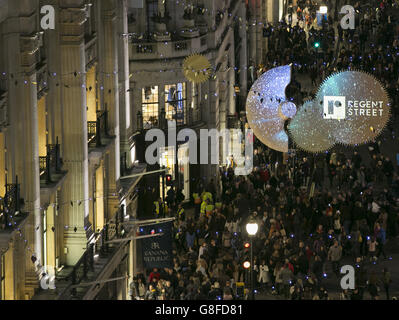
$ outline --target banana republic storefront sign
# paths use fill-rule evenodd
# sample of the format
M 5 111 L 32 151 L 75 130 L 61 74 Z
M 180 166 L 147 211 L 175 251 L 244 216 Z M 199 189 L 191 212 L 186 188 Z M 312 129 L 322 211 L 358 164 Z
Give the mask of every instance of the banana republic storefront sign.
M 157 233 L 163 233 L 163 235 L 158 237 L 154 237 L 148 238 L 142 240 L 142 251 L 143 263 L 145 268 L 173 268 L 172 249 L 172 222 L 168 222 L 166 223 L 159 224 L 143 227 L 144 234 Z

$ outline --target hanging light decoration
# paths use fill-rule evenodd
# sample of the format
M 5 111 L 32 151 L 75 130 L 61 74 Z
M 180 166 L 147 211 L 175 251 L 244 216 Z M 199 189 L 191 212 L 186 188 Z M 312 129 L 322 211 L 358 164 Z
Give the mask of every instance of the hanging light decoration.
M 207 58 L 202 55 L 198 54 L 193 54 L 187 57 L 186 57 L 183 63 L 183 71 L 185 78 L 191 82 L 198 84 L 202 83 L 208 80 L 212 73 L 211 64 Z

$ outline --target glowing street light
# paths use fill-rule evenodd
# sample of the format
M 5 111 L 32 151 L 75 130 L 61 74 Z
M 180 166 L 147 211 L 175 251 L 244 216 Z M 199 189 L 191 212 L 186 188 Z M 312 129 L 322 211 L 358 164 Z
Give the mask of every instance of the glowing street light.
M 319 12 L 322 14 L 327 14 L 328 10 L 328 7 L 326 6 L 320 6 Z
M 258 225 L 253 219 L 246 224 L 246 230 L 248 234 L 250 237 L 250 256 L 251 260 L 250 264 L 251 268 L 250 269 L 251 289 L 251 294 L 252 300 L 255 300 L 254 291 L 254 286 L 253 267 L 253 246 L 252 244 L 253 238 L 256 234 L 258 231 L 259 226 Z
M 257 235 L 256 234 L 258 230 L 258 224 L 255 222 L 250 222 L 248 223 L 247 223 L 246 227 L 247 233 L 251 236 Z

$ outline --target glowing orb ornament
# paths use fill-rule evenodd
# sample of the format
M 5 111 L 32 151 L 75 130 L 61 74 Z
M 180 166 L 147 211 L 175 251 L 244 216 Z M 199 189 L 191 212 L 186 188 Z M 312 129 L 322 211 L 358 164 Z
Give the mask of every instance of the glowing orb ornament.
M 279 111 L 278 109 L 279 115 L 283 120 L 287 120 L 293 118 L 295 115 L 297 111 L 296 105 L 294 103 L 290 102 L 284 102 L 279 105 Z
M 297 147 L 305 151 L 315 153 L 323 152 L 333 147 L 335 142 L 329 138 L 328 127 L 321 115 L 318 108 L 314 105 L 313 101 L 309 101 L 300 107 L 297 113 L 290 123 L 288 127 L 291 136 Z
M 357 145 L 366 143 L 375 140 L 382 132 L 389 120 L 390 116 L 390 104 L 388 94 L 380 82 L 373 76 L 365 72 L 359 71 L 342 71 L 334 74 L 327 78 L 322 84 L 316 96 L 315 106 L 317 105 L 323 120 L 326 124 L 330 138 L 337 143 L 341 143 L 347 145 Z
M 296 105 L 286 100 L 285 89 L 291 81 L 291 65 L 271 69 L 260 76 L 253 85 L 248 95 L 246 105 L 247 117 L 249 125 L 258 139 L 267 146 L 275 150 L 282 152 L 288 152 L 288 136 L 284 129 L 284 121 L 294 116 L 296 112 Z
M 287 128 L 295 146 L 305 151 L 315 153 L 326 151 L 336 144 L 353 145 L 359 145 L 375 140 L 381 133 L 389 121 L 390 115 L 390 104 L 388 94 L 380 82 L 373 76 L 361 71 L 345 71 L 336 73 L 327 78 L 320 87 L 316 96 L 315 100 L 307 102 L 298 108 L 285 97 L 285 90 L 291 80 L 291 65 L 273 68 L 263 74 L 254 84 L 249 93 L 246 106 L 248 122 L 257 138 L 267 146 L 277 151 L 288 152 L 288 136 L 284 127 L 285 121 L 291 119 Z
M 197 84 L 202 83 L 208 80 L 212 73 L 211 64 L 207 58 L 199 54 L 194 54 L 187 57 L 186 58 L 183 63 L 183 71 L 184 75 L 189 81 Z

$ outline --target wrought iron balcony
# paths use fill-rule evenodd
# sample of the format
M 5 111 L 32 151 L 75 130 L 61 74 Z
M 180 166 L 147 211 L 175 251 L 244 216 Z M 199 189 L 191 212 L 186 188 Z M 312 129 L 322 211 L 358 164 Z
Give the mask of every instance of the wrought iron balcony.
M 208 34 L 205 34 L 201 36 L 188 39 L 174 36 L 171 41 L 161 41 L 157 42 L 151 39 L 137 40 L 139 39 L 132 38 L 129 48 L 132 61 L 138 60 L 159 59 L 159 55 L 166 59 L 167 58 L 184 58 L 193 52 L 201 53 L 207 50 Z
M 88 143 L 89 147 L 95 147 L 99 148 L 104 146 L 103 143 L 102 139 L 105 138 L 110 138 L 110 136 L 108 132 L 108 111 L 106 110 L 104 111 L 99 111 L 97 117 L 97 121 L 89 121 L 87 122 L 88 134 Z
M 123 243 L 113 244 L 109 244 L 108 241 L 126 236 L 126 233 L 122 232 L 124 219 L 123 216 L 124 209 L 122 205 L 117 211 L 113 219 L 109 221 L 97 235 L 95 243 L 90 244 L 79 260 L 71 269 L 65 277 L 62 277 L 62 281 L 66 282 L 62 291 L 57 297 L 56 299 L 62 300 L 77 299 L 84 299 L 85 294 L 90 290 L 90 286 L 85 286 L 81 284 L 84 282 L 89 282 L 97 280 L 103 270 L 114 257 L 118 250 L 124 245 Z
M 15 184 L 7 184 L 7 176 L 6 179 L 6 185 L 5 183 L 6 191 L 4 197 L 0 201 L 0 230 L 9 230 L 15 228 L 16 225 L 26 217 L 26 214 L 22 214 L 20 211 L 21 205 L 23 203 L 23 199 L 20 198 L 20 186 L 18 183 L 18 178 L 16 175 L 16 180 Z
M 60 146 L 58 143 L 58 136 L 57 138 L 56 144 L 47 145 L 47 156 L 39 157 L 40 177 L 41 179 L 45 179 L 47 185 L 48 184 L 52 183 L 52 174 L 58 174 L 62 173 L 62 160 L 60 156 Z

